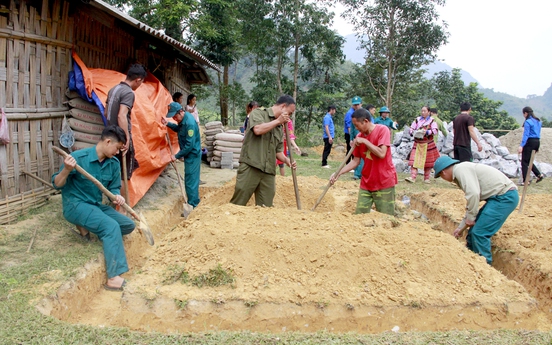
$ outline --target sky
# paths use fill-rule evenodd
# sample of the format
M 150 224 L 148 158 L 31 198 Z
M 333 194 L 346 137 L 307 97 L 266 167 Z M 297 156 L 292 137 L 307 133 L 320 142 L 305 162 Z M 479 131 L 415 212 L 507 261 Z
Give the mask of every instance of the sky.
M 441 19 L 448 23 L 449 42 L 437 52 L 438 59 L 454 68 L 460 68 L 468 72 L 478 81 L 480 86 L 524 98 L 530 95 L 541 95 L 552 85 L 552 0 L 447 0 L 445 6 L 438 8 Z M 345 9 L 338 4 L 335 11 L 334 27 L 341 35 L 345 36 L 354 32 L 354 28 L 338 15 Z

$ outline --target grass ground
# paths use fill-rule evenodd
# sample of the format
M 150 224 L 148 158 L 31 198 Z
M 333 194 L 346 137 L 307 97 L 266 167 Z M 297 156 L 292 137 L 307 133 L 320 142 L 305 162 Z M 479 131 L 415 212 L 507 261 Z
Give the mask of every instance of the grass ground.
M 54 197 L 47 205 L 32 212 L 19 220 L 16 232 L 9 225 L 0 227 L 0 344 L 280 344 L 453 344 L 552 344 L 552 333 L 532 331 L 477 331 L 384 333 L 375 335 L 343 334 L 333 334 L 328 332 L 308 333 L 289 333 L 215 332 L 176 334 L 142 333 L 120 328 L 72 325 L 40 314 L 34 306 L 43 295 L 55 295 L 57 288 L 76 273 L 85 263 L 102 254 L 100 242 L 85 243 L 70 233 L 69 224 L 62 218 L 60 197 Z M 320 177 L 326 179 L 334 172 L 340 162 L 332 162 L 332 169 L 321 169 L 320 156 L 310 152 L 309 157 L 297 157 L 299 175 Z M 428 187 L 420 183 L 412 185 L 402 182 L 397 187 L 397 195 L 411 194 Z M 541 183 L 530 188 L 529 193 L 549 193 L 552 183 L 547 179 Z M 31 251 L 27 253 L 29 242 L 35 229 L 39 231 Z M 440 181 L 437 186 L 445 188 L 454 188 L 449 184 Z M 341 178 L 351 178 L 345 175 Z

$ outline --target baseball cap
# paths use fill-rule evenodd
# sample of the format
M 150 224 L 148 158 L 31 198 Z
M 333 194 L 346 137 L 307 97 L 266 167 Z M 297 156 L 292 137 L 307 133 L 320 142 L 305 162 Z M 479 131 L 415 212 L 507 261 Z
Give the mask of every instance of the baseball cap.
M 362 104 L 360 103 L 362 103 L 362 99 L 358 96 L 354 96 L 352 99 L 352 105 Z
M 435 161 L 434 166 L 434 174 L 435 178 L 438 178 L 441 172 L 445 169 L 452 165 L 459 163 L 461 162 L 458 160 L 453 159 L 448 156 L 442 156 Z
M 182 106 L 180 103 L 176 102 L 171 102 L 169 106 L 169 110 L 166 116 L 168 118 L 172 118 L 178 111 L 182 110 Z

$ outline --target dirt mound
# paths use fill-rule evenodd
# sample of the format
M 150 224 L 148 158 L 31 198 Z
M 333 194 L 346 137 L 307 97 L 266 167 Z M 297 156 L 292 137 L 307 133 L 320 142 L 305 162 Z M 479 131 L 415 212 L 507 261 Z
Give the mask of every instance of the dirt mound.
M 552 164 L 552 128 L 542 128 L 541 133 L 541 143 L 539 151 L 535 159 L 537 161 Z M 523 128 L 519 128 L 499 138 L 502 145 L 507 147 L 511 154 L 517 154 L 519 145 L 520 145 L 523 134 Z
M 523 212 L 514 211 L 497 234 L 492 238 L 493 246 L 493 266 L 508 276 L 525 286 L 532 294 L 538 298 L 542 308 L 552 310 L 552 221 L 549 216 L 552 212 L 552 205 L 549 201 L 552 196 L 548 195 L 531 194 L 526 196 Z M 413 201 L 422 199 L 428 213 L 434 211 L 443 216 L 442 223 L 446 223 L 448 218 L 453 221 L 443 230 L 451 234 L 456 225 L 463 217 L 466 203 L 464 193 L 459 190 L 436 189 L 414 195 Z
M 296 209 L 291 178 L 278 177 L 275 208 L 228 205 L 234 186 L 232 182 L 206 195 L 201 204 L 186 221 L 180 223 L 161 239 L 142 267 L 135 271 L 121 300 L 112 293 L 101 292 L 81 315 L 75 316 L 74 321 L 100 325 L 106 324 L 148 331 L 201 331 L 215 329 L 266 331 L 283 331 L 290 330 L 313 331 L 324 329 L 335 331 L 382 332 L 398 325 L 401 330 L 426 330 L 508 328 L 536 329 L 540 326 L 536 303 L 521 285 L 508 279 L 485 263 L 484 259 L 467 250 L 464 245 L 449 235 L 432 229 L 428 223 L 421 221 L 406 221 L 375 212 L 362 215 L 352 215 L 358 187 L 353 181 L 339 182 L 330 190 L 316 212 Z M 215 287 L 198 287 L 184 280 L 204 274 L 218 266 L 235 277 L 234 284 Z M 300 179 L 302 201 L 309 210 L 327 181 L 310 177 Z

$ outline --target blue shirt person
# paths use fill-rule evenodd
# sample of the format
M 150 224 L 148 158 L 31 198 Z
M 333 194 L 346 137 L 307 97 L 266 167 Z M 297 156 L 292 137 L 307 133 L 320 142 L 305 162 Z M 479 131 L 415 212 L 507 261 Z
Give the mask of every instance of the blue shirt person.
M 128 266 L 123 244 L 122 236 L 131 233 L 135 227 L 134 222 L 129 218 L 119 213 L 111 207 L 102 204 L 102 193 L 97 186 L 74 169 L 77 164 L 98 180 L 112 193 L 117 196 L 114 204 L 121 205 L 126 202 L 120 194 L 121 182 L 120 163 L 115 156 L 124 146 L 127 141 L 126 134 L 121 127 L 110 125 L 103 130 L 100 141 L 96 146 L 76 151 L 66 157 L 59 171 L 52 176 L 52 183 L 55 188 L 61 190 L 63 207 L 63 215 L 66 220 L 95 234 L 102 241 L 107 273 L 107 283 L 103 286 L 108 290 L 122 290 L 126 282 L 120 275 L 128 271 Z
M 335 129 L 332 116 L 336 113 L 336 108 L 333 104 L 328 107 L 328 111 L 323 120 L 323 133 L 324 149 L 322 157 L 322 167 L 327 168 L 331 168 L 327 163 L 327 159 L 331 151 L 333 143 L 333 139 L 335 136 Z

